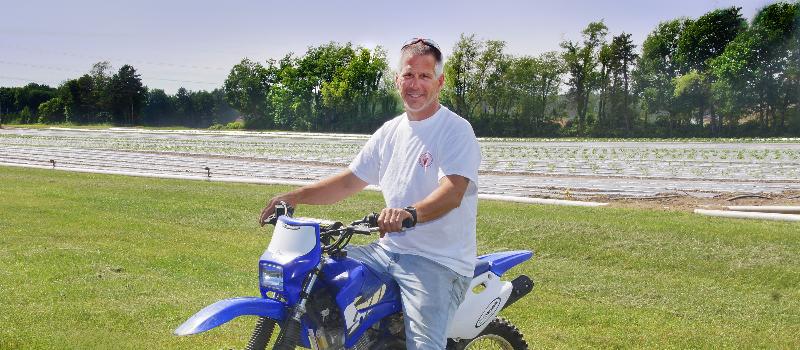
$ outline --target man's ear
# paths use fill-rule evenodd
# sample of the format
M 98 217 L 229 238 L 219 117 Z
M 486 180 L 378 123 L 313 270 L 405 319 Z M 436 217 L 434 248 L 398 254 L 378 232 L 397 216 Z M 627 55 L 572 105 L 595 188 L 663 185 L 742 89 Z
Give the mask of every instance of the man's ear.
M 439 76 L 438 80 L 439 88 L 443 88 L 443 86 L 445 79 L 445 74 L 443 73 Z

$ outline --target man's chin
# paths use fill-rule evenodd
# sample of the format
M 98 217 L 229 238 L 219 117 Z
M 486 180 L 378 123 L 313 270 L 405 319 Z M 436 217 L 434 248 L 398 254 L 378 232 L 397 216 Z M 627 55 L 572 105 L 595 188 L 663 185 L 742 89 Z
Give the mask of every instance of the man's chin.
M 423 111 L 430 104 L 422 103 L 418 103 L 410 104 L 404 101 L 404 108 L 406 112 L 410 112 L 415 113 Z

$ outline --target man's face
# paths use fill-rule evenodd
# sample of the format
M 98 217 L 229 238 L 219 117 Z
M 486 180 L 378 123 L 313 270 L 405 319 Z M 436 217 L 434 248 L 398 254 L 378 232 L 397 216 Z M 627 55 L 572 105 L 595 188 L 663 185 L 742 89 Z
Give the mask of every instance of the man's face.
M 396 77 L 396 85 L 404 102 L 404 106 L 407 114 L 413 118 L 426 118 L 432 115 L 438 108 L 438 98 L 444 82 L 444 76 L 436 77 L 435 70 L 436 61 L 432 55 L 403 55 L 401 70 Z

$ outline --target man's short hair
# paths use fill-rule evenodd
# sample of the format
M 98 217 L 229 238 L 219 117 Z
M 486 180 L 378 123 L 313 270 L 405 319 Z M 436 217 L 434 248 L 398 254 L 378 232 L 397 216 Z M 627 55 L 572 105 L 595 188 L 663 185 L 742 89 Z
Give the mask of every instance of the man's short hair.
M 435 74 L 437 78 L 443 74 L 444 68 L 443 55 L 437 45 L 431 41 L 424 39 L 412 39 L 411 43 L 407 44 L 402 47 L 399 65 L 399 71 L 402 71 L 404 60 L 405 57 L 409 57 L 426 55 L 430 55 L 434 57 L 436 62 L 435 67 Z

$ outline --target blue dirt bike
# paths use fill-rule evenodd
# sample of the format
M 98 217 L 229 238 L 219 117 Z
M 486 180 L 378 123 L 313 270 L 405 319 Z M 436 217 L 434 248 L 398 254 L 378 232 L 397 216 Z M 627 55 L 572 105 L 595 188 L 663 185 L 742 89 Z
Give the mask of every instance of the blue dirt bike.
M 345 248 L 354 234 L 369 235 L 377 230 L 377 217 L 375 213 L 346 226 L 339 222 L 291 217 L 292 208 L 280 204 L 267 222 L 276 226 L 271 241 L 259 261 L 259 274 L 260 297 L 243 297 L 221 300 L 199 311 L 174 331 L 176 335 L 192 335 L 212 329 L 240 316 L 259 316 L 258 321 L 246 349 L 265 349 L 277 324 L 281 327 L 274 349 L 293 349 L 297 346 L 314 349 L 405 349 L 405 336 L 399 287 L 395 284 L 385 284 L 367 267 L 347 256 Z M 534 284 L 528 276 L 521 275 L 509 282 L 500 279 L 509 269 L 529 259 L 533 253 L 529 251 L 508 251 L 484 255 L 477 258 L 474 276 L 464 300 L 458 309 L 448 329 L 448 349 L 476 349 L 484 347 L 506 349 L 527 349 L 527 344 L 519 330 L 507 320 L 497 317 L 499 311 L 515 302 L 532 290 Z

